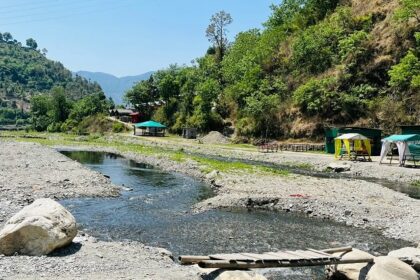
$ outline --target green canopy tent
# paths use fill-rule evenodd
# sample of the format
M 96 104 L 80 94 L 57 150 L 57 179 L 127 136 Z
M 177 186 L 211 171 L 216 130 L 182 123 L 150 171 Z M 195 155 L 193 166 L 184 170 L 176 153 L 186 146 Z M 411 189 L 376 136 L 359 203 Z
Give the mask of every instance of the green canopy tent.
M 151 120 L 144 122 L 135 124 L 134 127 L 134 135 L 141 136 L 165 136 L 165 134 L 166 126 L 158 122 L 156 122 Z
M 401 166 L 405 165 L 405 160 L 410 159 L 414 161 L 414 164 L 416 164 L 416 160 L 420 160 L 420 134 L 409 134 L 405 135 L 392 135 L 388 137 L 383 139 L 382 144 L 380 164 L 391 150 L 392 143 L 396 145 L 398 149 L 399 158 L 399 162 Z M 390 164 L 392 161 L 392 156 L 391 158 Z

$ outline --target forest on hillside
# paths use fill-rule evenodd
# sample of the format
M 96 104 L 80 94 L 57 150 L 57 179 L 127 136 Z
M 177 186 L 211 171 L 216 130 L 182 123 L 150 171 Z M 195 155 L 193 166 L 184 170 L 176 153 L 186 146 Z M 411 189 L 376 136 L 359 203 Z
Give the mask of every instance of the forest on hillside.
M 392 131 L 399 125 L 420 123 L 420 2 L 415 0 L 371 1 L 353 0 L 349 1 L 329 0 L 284 0 L 281 4 L 271 6 L 272 12 L 262 30 L 252 29 L 239 33 L 232 43 L 227 40 L 228 29 L 233 20 L 228 12 L 222 11 L 213 16 L 205 33 L 211 44 L 204 56 L 196 59 L 192 65 L 172 65 L 155 73 L 150 79 L 139 83 L 126 93 L 125 100 L 135 106 L 146 116 L 169 125 L 171 132 L 179 132 L 184 127 L 195 127 L 204 132 L 212 130 L 234 131 L 239 142 L 254 138 L 316 138 L 322 135 L 325 126 L 340 125 L 353 125 L 374 127 Z M 156 109 L 141 105 L 154 100 L 166 100 L 166 105 Z
M 24 45 L 13 38 L 12 34 L 8 32 L 0 33 L 0 125 L 9 124 L 25 125 L 31 122 L 30 103 L 36 100 L 53 98 L 53 92 L 59 92 L 63 94 L 69 104 L 90 95 L 95 94 L 103 95 L 101 87 L 96 83 L 92 83 L 85 79 L 79 76 L 75 76 L 59 62 L 53 61 L 46 58 L 47 50 L 45 49 L 39 50 L 37 42 L 33 39 L 29 38 Z M 43 128 L 51 124 L 54 114 L 50 112 L 50 116 L 45 115 Z M 51 111 L 51 107 L 47 110 Z M 46 121 L 48 117 L 50 121 Z

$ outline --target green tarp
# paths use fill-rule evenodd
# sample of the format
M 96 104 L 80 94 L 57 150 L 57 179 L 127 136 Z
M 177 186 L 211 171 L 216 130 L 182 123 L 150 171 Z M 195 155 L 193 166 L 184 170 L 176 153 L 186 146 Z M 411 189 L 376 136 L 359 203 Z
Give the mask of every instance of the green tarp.
M 392 135 L 388 137 L 383 139 L 384 141 L 393 142 L 407 142 L 416 141 L 420 141 L 420 135 L 418 134 L 409 134 L 407 135 Z
M 159 128 L 166 128 L 166 126 L 154 121 L 148 121 L 144 122 L 135 124 L 135 127 L 141 128 L 143 127 L 148 128 L 146 127 Z

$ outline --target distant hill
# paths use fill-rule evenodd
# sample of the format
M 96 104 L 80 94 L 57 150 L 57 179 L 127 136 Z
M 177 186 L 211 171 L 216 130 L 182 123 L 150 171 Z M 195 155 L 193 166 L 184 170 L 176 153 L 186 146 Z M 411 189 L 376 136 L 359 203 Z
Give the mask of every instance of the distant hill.
M 12 100 L 18 97 L 29 101 L 30 97 L 39 93 L 44 93 L 49 92 L 54 86 L 62 86 L 70 99 L 78 99 L 101 90 L 100 86 L 96 83 L 88 81 L 81 77 L 73 77 L 72 73 L 59 62 L 48 59 L 43 51 L 37 49 L 37 43 L 33 40 L 32 46 L 24 46 L 13 38 L 10 34 L 6 32 L 0 35 L 0 97 L 4 100 Z
M 138 75 L 134 76 L 127 76 L 119 78 L 113 75 L 105 73 L 99 72 L 79 71 L 74 73 L 89 80 L 93 82 L 97 82 L 101 86 L 105 93 L 107 97 L 111 97 L 116 104 L 123 104 L 123 96 L 125 92 L 129 89 L 133 87 L 133 85 L 140 81 L 149 79 L 153 72 L 153 71 Z
M 67 69 L 59 62 L 50 60 L 46 56 L 46 50 L 39 50 L 38 46 L 35 40 L 29 38 L 26 42 L 26 46 L 14 39 L 10 32 L 0 33 L 0 125 L 5 124 L 15 124 L 16 119 L 28 119 L 28 114 L 30 101 L 32 97 L 40 94 L 48 94 L 54 87 L 58 86 L 63 87 L 66 95 L 71 100 L 77 100 L 94 93 L 103 92 L 99 84 L 90 82 L 81 77 L 74 77 L 71 72 Z

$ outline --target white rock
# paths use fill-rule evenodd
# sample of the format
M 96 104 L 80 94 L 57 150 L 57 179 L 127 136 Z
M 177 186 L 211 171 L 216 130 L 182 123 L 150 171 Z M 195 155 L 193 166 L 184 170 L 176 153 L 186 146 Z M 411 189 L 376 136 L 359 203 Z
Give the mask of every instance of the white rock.
M 6 255 L 12 255 L 16 253 L 24 255 L 45 255 L 50 253 L 56 249 L 70 244 L 77 233 L 76 221 L 72 214 L 61 205 L 53 200 L 47 199 L 38 199 L 31 204 L 25 207 L 11 218 L 0 232 L 0 253 Z
M 418 280 L 416 271 L 407 264 L 403 262 L 396 258 L 388 256 L 384 256 L 375 258 L 374 264 L 369 271 L 365 280 Z
M 330 278 L 337 279 L 344 279 L 355 280 L 364 279 L 369 269 L 369 263 L 356 263 L 354 264 L 347 264 L 331 265 L 326 267 L 327 274 Z M 353 250 L 349 252 L 345 253 L 336 253 L 332 255 L 342 257 L 343 260 L 359 258 L 374 258 L 374 256 L 366 252 L 353 248 Z
M 220 275 L 219 274 L 215 280 L 266 280 L 268 279 L 259 274 L 241 271 L 224 271 L 226 272 L 222 272 Z
M 205 175 L 206 179 L 211 180 L 216 179 L 219 175 L 219 171 L 215 170 L 214 170 L 209 173 Z
M 411 265 L 416 271 L 420 271 L 420 248 L 407 247 L 392 251 L 388 253 L 388 256 L 395 257 Z

